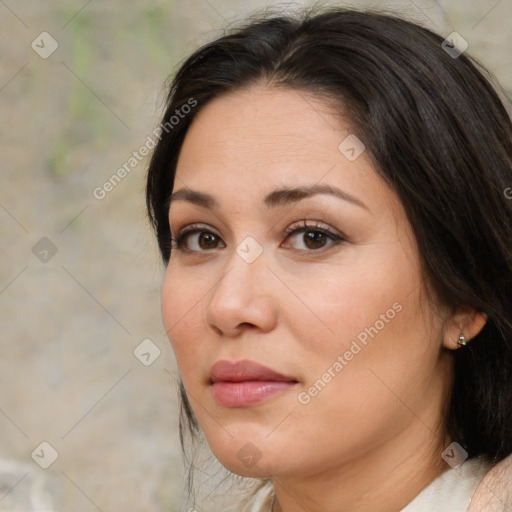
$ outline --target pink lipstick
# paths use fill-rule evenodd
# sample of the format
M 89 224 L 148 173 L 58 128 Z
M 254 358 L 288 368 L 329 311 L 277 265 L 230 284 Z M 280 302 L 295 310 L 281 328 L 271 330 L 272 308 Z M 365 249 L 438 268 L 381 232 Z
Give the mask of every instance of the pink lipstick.
M 288 390 L 297 384 L 297 380 L 292 377 L 281 374 L 256 362 L 245 360 L 234 362 L 220 360 L 213 365 L 210 374 L 210 382 L 215 401 L 220 405 L 226 407 L 248 407 L 262 402 Z

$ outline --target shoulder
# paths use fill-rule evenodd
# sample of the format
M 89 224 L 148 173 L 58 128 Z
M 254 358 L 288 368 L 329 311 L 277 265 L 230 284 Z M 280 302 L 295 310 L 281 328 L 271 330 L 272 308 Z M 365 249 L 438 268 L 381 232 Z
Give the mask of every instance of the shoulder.
M 488 471 L 478 486 L 472 498 L 470 506 L 467 512 L 495 512 L 509 510 L 512 506 L 512 454 L 511 454 Z

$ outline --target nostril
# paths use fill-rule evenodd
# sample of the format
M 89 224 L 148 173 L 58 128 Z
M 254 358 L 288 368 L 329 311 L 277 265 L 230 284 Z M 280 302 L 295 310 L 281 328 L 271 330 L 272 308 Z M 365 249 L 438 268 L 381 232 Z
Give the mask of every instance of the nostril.
M 246 328 L 251 329 L 257 327 L 253 324 L 248 322 L 243 322 L 238 326 L 241 328 Z

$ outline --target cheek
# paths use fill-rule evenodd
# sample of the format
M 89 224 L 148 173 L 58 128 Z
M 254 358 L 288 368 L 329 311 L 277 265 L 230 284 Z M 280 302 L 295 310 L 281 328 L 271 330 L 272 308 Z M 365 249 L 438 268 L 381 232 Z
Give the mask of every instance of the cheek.
M 362 415 L 372 424 L 372 420 L 395 414 L 396 407 L 401 407 L 391 389 L 405 399 L 412 400 L 421 395 L 421 390 L 431 377 L 436 360 L 439 325 L 434 325 L 423 291 L 420 269 L 416 259 L 411 258 L 398 243 L 365 250 L 365 257 L 357 258 L 335 269 L 330 269 L 327 276 L 317 275 L 301 288 L 299 279 L 295 283 L 305 303 L 313 305 L 314 315 L 289 311 L 288 325 L 293 325 L 295 336 L 302 344 L 302 357 L 305 363 L 305 387 L 311 391 L 312 410 L 320 411 L 329 408 L 331 418 L 340 415 L 335 421 L 344 423 L 344 416 L 354 414 L 353 419 Z M 331 408 L 334 403 L 343 404 L 336 412 Z
M 162 285 L 161 301 L 162 315 L 164 325 L 171 344 L 182 376 L 186 381 L 188 375 L 197 365 L 199 350 L 198 339 L 195 333 L 201 333 L 201 322 L 202 300 L 205 296 L 206 290 L 198 286 L 191 285 L 186 272 L 176 270 L 170 262 L 167 268 Z
M 289 274 L 288 281 L 297 298 L 290 297 L 288 303 L 282 302 L 283 309 L 288 311 L 288 325 L 294 326 L 297 341 L 303 339 L 304 349 L 311 353 L 313 360 L 323 360 L 325 356 L 331 357 L 349 349 L 354 340 L 362 347 L 370 346 L 372 340 L 389 338 L 397 349 L 408 336 L 408 330 L 421 330 L 421 311 L 418 293 L 421 288 L 421 279 L 418 264 L 406 255 L 398 244 L 378 244 L 374 248 L 358 247 L 344 254 L 342 262 L 297 275 Z
M 302 339 L 308 371 L 307 386 L 317 384 L 321 389 L 315 407 L 324 408 L 336 403 L 345 404 L 339 411 L 342 417 L 351 409 L 357 417 L 360 413 L 369 419 L 387 415 L 394 410 L 397 400 L 391 389 L 400 396 L 412 399 L 421 394 L 416 391 L 429 380 L 435 365 L 440 324 L 436 324 L 425 299 L 419 265 L 404 252 L 398 244 L 394 247 L 376 247 L 374 251 L 366 251 L 366 258 L 358 258 L 354 264 L 330 273 L 331 277 L 317 282 L 318 286 L 308 292 L 305 286 L 302 290 L 304 302 L 314 304 L 317 319 L 309 324 L 302 316 L 296 316 L 295 331 L 298 339 Z M 317 380 L 334 382 L 325 386 Z

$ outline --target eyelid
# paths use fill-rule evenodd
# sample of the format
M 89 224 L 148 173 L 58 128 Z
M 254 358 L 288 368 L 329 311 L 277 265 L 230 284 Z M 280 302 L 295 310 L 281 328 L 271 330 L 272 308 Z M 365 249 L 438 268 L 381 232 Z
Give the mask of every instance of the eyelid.
M 309 221 L 306 219 L 300 219 L 302 220 L 293 223 L 285 230 L 285 234 L 289 234 L 302 228 L 306 228 L 312 230 L 318 230 L 323 232 L 331 236 L 345 239 L 345 237 L 340 231 L 336 230 L 329 225 L 320 221 L 315 221 L 313 220 Z
M 195 223 L 186 226 L 180 230 L 178 230 L 178 235 L 177 233 L 176 238 L 180 238 L 179 237 L 193 231 L 202 230 L 206 231 L 211 232 L 220 238 L 220 236 L 210 225 L 203 223 Z

